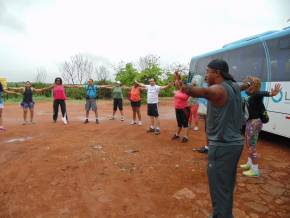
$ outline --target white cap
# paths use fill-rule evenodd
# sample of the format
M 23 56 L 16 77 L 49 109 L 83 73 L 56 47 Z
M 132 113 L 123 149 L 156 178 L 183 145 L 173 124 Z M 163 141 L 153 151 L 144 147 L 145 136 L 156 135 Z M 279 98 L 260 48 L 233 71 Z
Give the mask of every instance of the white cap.
M 116 81 L 117 84 L 121 84 L 121 82 L 120 81 Z

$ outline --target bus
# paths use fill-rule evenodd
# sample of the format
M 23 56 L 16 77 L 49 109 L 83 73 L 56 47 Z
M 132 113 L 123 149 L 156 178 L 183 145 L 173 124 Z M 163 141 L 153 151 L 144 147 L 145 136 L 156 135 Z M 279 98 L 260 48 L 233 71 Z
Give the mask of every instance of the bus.
M 270 119 L 268 123 L 263 125 L 263 131 L 264 131 L 290 138 L 290 27 L 287 27 L 281 30 L 267 32 L 242 39 L 225 45 L 220 49 L 196 56 L 192 57 L 190 64 L 188 79 L 188 82 L 192 82 L 195 77 L 200 76 L 204 78 L 207 64 L 212 60 L 218 58 L 227 61 L 229 65 L 230 72 L 239 83 L 247 76 L 255 76 L 261 79 L 261 90 L 270 91 L 274 84 L 279 83 L 281 84 L 282 88 L 281 92 L 274 97 L 264 98 L 264 103 Z M 243 91 L 241 95 L 245 95 Z M 206 104 L 205 100 L 202 104 Z

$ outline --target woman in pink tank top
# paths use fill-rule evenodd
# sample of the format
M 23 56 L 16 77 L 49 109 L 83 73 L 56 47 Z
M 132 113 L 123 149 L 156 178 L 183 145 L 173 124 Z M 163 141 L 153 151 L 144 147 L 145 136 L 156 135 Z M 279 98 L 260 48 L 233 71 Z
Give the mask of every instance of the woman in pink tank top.
M 63 85 L 62 83 L 62 79 L 60 77 L 56 77 L 58 78 L 55 78 L 55 84 L 52 90 L 54 102 L 53 100 L 53 121 L 55 122 L 57 121 L 58 113 L 59 106 L 61 109 L 62 117 L 62 121 L 65 123 L 63 124 L 67 124 L 68 120 L 66 105 L 65 99 L 66 100 L 67 98 L 65 92 L 65 88 L 70 87 L 72 86 Z
M 180 81 L 177 87 L 178 89 L 175 93 L 174 99 L 175 111 L 176 112 L 177 128 L 176 133 L 173 135 L 172 140 L 179 140 L 180 138 L 180 134 L 182 130 L 183 127 L 185 131 L 185 133 L 181 141 L 183 143 L 189 142 L 188 141 L 188 124 L 189 112 L 187 102 L 189 98 L 189 96 L 185 93 L 181 91 L 182 86 L 182 82 Z

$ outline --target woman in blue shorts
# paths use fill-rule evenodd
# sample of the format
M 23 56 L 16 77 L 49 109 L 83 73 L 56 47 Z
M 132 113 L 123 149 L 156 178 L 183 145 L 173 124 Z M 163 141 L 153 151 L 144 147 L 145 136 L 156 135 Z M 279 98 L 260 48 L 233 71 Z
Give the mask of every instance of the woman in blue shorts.
M 28 81 L 27 80 L 24 87 L 14 88 L 7 88 L 14 91 L 19 92 L 23 94 L 23 99 L 21 103 L 21 107 L 23 108 L 23 125 L 24 125 L 28 124 L 27 119 L 27 114 L 29 109 L 30 113 L 30 124 L 34 124 L 33 120 L 34 116 L 34 106 L 35 102 L 33 100 L 33 93 L 40 93 L 49 90 L 53 88 L 53 86 L 50 86 L 46 88 L 40 89 L 33 88 L 31 83 Z

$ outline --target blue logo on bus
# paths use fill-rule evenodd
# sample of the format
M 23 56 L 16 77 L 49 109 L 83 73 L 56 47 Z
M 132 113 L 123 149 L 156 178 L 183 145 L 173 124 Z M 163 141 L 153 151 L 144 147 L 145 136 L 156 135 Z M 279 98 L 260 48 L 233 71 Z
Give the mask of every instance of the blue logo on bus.
M 283 97 L 283 94 L 281 90 L 278 95 L 277 93 L 277 95 L 272 97 L 273 102 L 278 103 L 281 101 L 282 101 Z

